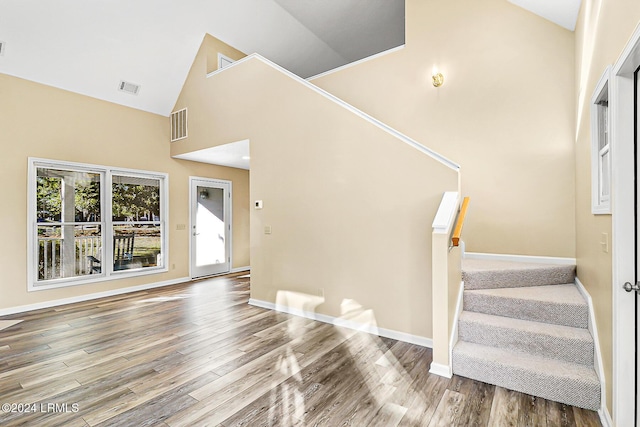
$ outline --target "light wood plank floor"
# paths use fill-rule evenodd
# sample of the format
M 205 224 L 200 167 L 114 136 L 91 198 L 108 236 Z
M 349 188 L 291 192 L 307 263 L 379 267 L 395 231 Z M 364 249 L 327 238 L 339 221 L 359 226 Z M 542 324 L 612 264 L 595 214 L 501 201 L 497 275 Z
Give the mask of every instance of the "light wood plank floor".
M 449 380 L 428 373 L 432 355 L 430 349 L 249 306 L 249 279 L 234 275 L 4 317 L 0 320 L 25 320 L 0 332 L 0 405 L 0 426 L 369 426 L 600 426 L 597 414 L 458 377 Z

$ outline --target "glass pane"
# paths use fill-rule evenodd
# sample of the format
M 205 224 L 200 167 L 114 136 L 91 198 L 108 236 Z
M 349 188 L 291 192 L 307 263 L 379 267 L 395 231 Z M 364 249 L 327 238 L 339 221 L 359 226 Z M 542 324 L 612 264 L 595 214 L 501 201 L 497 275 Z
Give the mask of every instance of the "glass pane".
M 601 191 L 600 193 L 601 197 L 601 201 L 605 201 L 609 199 L 610 191 L 610 154 L 608 150 L 601 154 Z
M 599 121 L 598 125 L 599 131 L 599 150 L 605 147 L 608 143 L 608 108 L 607 104 L 600 104 L 598 107 L 599 115 L 598 119 Z
M 38 281 L 62 278 L 68 278 L 101 273 L 102 253 L 102 239 L 100 226 L 96 225 L 38 225 L 37 229 L 38 251 Z
M 113 221 L 160 221 L 160 179 L 155 179 L 113 175 L 112 180 L 112 199 Z
M 37 168 L 36 189 L 37 222 L 100 222 L 101 218 L 100 181 L 101 177 L 99 173 L 94 173 L 44 168 Z
M 225 240 L 224 205 L 224 190 L 220 188 L 197 187 L 198 202 L 196 216 L 196 265 L 200 266 L 225 263 L 227 258 Z
M 113 227 L 113 249 L 114 271 L 163 266 L 162 253 L 161 225 L 152 224 L 145 224 L 143 225 L 117 225 Z

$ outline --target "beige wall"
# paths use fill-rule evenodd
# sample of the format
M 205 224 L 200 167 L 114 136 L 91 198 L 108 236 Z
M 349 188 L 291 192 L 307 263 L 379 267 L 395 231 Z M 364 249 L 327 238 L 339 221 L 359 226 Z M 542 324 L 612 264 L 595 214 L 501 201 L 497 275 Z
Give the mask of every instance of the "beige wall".
M 472 198 L 463 236 L 469 251 L 478 252 L 575 257 L 574 169 L 574 34 L 503 0 L 465 1 L 406 0 L 406 47 L 399 51 L 316 79 L 312 82 L 462 165 L 462 194 Z M 432 86 L 430 75 L 435 65 L 444 73 L 444 85 L 437 89 Z
M 578 121 L 576 140 L 576 252 L 578 264 L 577 269 L 578 276 L 593 298 L 607 385 L 607 400 L 610 412 L 612 407 L 612 281 L 612 253 L 602 251 L 601 241 L 605 232 L 610 245 L 612 229 L 612 215 L 591 215 L 591 163 L 590 100 L 599 79 L 607 66 L 615 63 L 640 20 L 640 3 L 632 0 L 613 0 L 605 1 L 585 0 L 583 2 L 576 32 L 576 100 Z
M 169 118 L 121 106 L 0 74 L 0 115 L 3 119 L 0 131 L 4 152 L 0 159 L 0 189 L 3 199 L 0 209 L 0 217 L 4 223 L 2 239 L 0 243 L 0 264 L 2 271 L 0 278 L 0 310 L 54 300 L 185 277 L 189 274 L 188 230 L 176 230 L 176 224 L 188 224 L 188 179 L 190 175 L 232 180 L 234 191 L 234 245 L 234 267 L 249 266 L 249 215 L 249 177 L 247 171 L 174 160 L 170 158 Z M 170 269 L 167 273 L 43 291 L 27 292 L 27 177 L 28 157 L 34 157 L 164 172 L 169 174 L 169 223 Z
M 256 58 L 252 58 L 205 79 L 206 47 L 204 43 L 176 107 L 188 107 L 190 120 L 189 137 L 172 146 L 173 155 L 250 138 L 251 150 L 251 200 L 263 200 L 264 209 L 251 212 L 251 236 L 252 298 L 351 320 L 367 321 L 384 328 L 430 338 L 432 330 L 431 299 L 431 223 L 444 191 L 458 191 L 458 173 L 429 157 Z M 271 234 L 263 233 L 266 226 L 271 227 Z

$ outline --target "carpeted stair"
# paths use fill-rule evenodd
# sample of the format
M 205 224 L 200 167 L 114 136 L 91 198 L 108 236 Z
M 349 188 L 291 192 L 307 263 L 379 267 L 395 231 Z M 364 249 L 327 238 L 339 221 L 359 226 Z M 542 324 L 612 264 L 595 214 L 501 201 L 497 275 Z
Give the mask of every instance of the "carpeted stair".
M 575 285 L 575 266 L 475 260 L 464 259 L 463 264 L 463 276 L 464 284 L 463 309 L 458 326 L 459 340 L 453 351 L 453 370 L 455 374 L 547 399 L 592 410 L 600 409 L 600 382 L 594 369 L 594 341 L 588 329 L 588 305 Z

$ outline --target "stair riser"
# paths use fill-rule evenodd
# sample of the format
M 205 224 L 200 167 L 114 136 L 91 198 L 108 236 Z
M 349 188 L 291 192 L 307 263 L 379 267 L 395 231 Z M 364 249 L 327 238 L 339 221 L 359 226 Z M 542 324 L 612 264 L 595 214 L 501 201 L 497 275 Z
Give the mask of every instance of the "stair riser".
M 526 300 L 522 300 L 514 298 L 505 298 L 493 295 L 476 294 L 464 292 L 464 310 L 489 314 L 506 317 L 581 328 L 588 328 L 588 309 L 586 305 L 579 305 Z
M 468 322 L 461 320 L 458 328 L 459 340 L 521 352 L 590 366 L 594 364 L 594 344 L 592 340 L 587 340 L 559 337 L 522 330 L 507 329 L 477 322 Z
M 589 381 L 583 381 L 573 378 L 565 378 L 545 372 L 529 371 L 504 365 L 497 362 L 478 359 L 458 354 L 454 350 L 453 359 L 453 372 L 458 375 L 550 400 L 595 411 L 600 408 L 600 386 L 597 382 Z
M 575 281 L 575 266 L 552 266 L 554 267 L 525 270 L 474 271 L 468 272 L 463 272 L 463 278 L 465 285 L 465 289 L 489 289 L 513 287 L 523 287 L 549 285 L 572 283 Z

